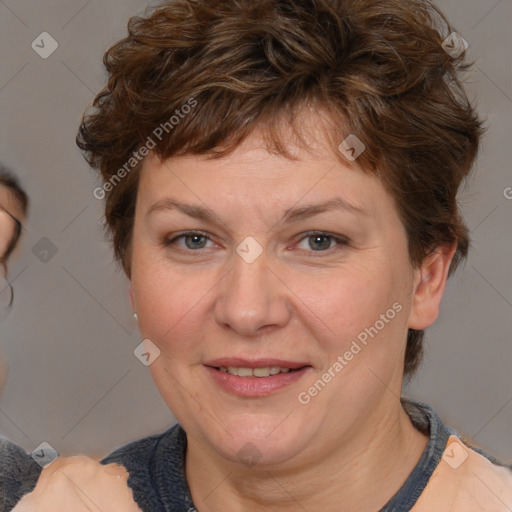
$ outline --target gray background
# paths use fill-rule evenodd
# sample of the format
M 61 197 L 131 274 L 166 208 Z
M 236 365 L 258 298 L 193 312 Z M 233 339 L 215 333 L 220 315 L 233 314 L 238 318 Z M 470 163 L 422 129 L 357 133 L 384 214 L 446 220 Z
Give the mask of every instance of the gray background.
M 51 0 L 7 0 L 0 2 L 0 160 L 18 172 L 33 202 L 22 251 L 9 270 L 16 296 L 14 309 L 1 326 L 1 345 L 10 365 L 9 380 L 0 405 L 0 433 L 32 452 L 44 440 L 64 454 L 80 452 L 101 455 L 126 442 L 167 428 L 175 421 L 154 387 L 149 372 L 132 354 L 140 341 L 128 300 L 128 281 L 112 261 L 111 250 L 103 240 L 101 225 L 102 204 L 91 193 L 98 183 L 73 143 L 82 112 L 104 84 L 102 53 L 125 33 L 126 22 L 131 15 L 143 12 L 148 3 L 141 0 Z M 510 0 L 444 0 L 437 3 L 469 44 L 469 55 L 477 64 L 468 78 L 467 91 L 490 126 L 471 182 L 459 197 L 474 243 L 467 263 L 450 281 L 438 322 L 429 330 L 426 362 L 406 393 L 434 404 L 444 420 L 479 445 L 512 463 L 512 337 L 512 203 L 503 192 L 512 186 L 511 170 L 512 68 L 510 59 L 512 14 Z M 46 30 L 60 45 L 48 59 L 43 59 L 30 47 L 33 40 Z M 46 248 L 48 262 L 40 261 Z

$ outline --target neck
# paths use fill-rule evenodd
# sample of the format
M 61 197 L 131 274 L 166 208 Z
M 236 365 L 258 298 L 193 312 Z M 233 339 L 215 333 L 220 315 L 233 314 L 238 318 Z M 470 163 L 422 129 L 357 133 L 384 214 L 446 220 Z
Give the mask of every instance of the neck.
M 199 512 L 218 510 L 229 512 L 246 512 L 316 510 L 343 512 L 373 512 L 380 509 L 401 487 L 419 460 L 428 441 L 428 437 L 416 430 L 400 404 L 395 402 L 391 405 L 387 403 L 362 425 L 358 425 L 357 432 L 342 439 L 334 435 L 327 437 L 337 441 L 336 446 L 329 446 L 329 453 L 321 453 L 321 449 L 316 450 L 317 457 L 259 469 L 257 465 L 251 468 L 229 461 L 189 438 L 186 459 L 186 475 L 194 503 Z M 326 433 L 318 433 L 319 445 L 320 440 Z

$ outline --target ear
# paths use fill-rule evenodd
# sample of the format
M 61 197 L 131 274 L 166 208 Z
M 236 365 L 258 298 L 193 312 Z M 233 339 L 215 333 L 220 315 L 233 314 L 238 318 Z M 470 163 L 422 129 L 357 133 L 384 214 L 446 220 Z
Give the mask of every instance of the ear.
M 450 265 L 456 250 L 457 244 L 452 244 L 441 246 L 425 259 L 420 268 L 415 270 L 413 298 L 408 328 L 418 330 L 422 330 L 431 326 L 438 319 L 440 305 L 446 286 Z

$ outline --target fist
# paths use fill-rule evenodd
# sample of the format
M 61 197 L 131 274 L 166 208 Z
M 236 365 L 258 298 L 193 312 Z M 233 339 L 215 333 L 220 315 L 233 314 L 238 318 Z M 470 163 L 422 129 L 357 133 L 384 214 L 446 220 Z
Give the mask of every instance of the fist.
M 141 512 L 133 499 L 132 493 L 127 484 L 128 474 L 124 467 L 116 464 L 102 465 L 98 462 L 86 456 L 75 456 L 67 458 L 58 458 L 49 466 L 42 470 L 36 486 L 32 492 L 24 496 L 12 512 L 120 512 Z

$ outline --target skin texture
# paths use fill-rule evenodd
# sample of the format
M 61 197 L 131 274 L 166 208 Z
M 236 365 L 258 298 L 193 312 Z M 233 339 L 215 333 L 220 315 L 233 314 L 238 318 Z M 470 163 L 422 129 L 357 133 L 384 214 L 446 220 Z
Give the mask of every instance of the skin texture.
M 59 458 L 43 470 L 34 491 L 23 498 L 12 511 L 15 512 L 120 512 L 141 512 L 133 500 L 132 494 L 127 485 L 128 473 L 123 467 L 116 464 L 110 464 L 105 466 L 85 456 L 78 456 L 66 458 Z
M 413 268 L 409 262 L 406 235 L 392 199 L 378 179 L 340 161 L 329 148 L 318 117 L 305 115 L 303 126 L 312 148 L 309 152 L 290 145 L 299 160 L 291 161 L 268 153 L 256 131 L 234 153 L 216 161 L 194 155 L 168 159 L 148 158 L 143 166 L 138 193 L 132 247 L 132 302 L 143 338 L 151 339 L 161 353 L 149 368 L 162 397 L 187 432 L 186 475 L 198 511 L 297 510 L 298 502 L 307 510 L 342 511 L 375 511 L 398 490 L 419 460 L 428 438 L 416 430 L 399 404 L 407 328 L 424 329 L 436 320 L 455 246 L 442 248 L 427 258 L 421 268 Z M 255 398 L 234 396 L 215 384 L 204 364 L 219 357 L 274 358 L 308 363 L 312 367 L 295 383 L 268 396 Z M 402 309 L 306 406 L 298 401 L 298 394 L 312 386 L 350 347 L 357 335 L 374 324 L 397 302 Z M 365 214 L 334 210 L 290 223 L 282 220 L 287 208 L 319 203 L 338 196 L 364 210 Z M 222 220 L 217 224 L 191 217 L 173 209 L 153 208 L 168 198 L 212 209 Z M 254 238 L 264 251 L 253 263 L 246 263 L 235 250 L 248 235 Z M 259 460 L 254 466 L 240 461 L 240 450 L 249 445 Z M 307 234 L 313 230 L 349 240 L 345 245 L 328 238 L 317 242 Z M 203 231 L 208 238 L 172 240 L 190 230 Z

